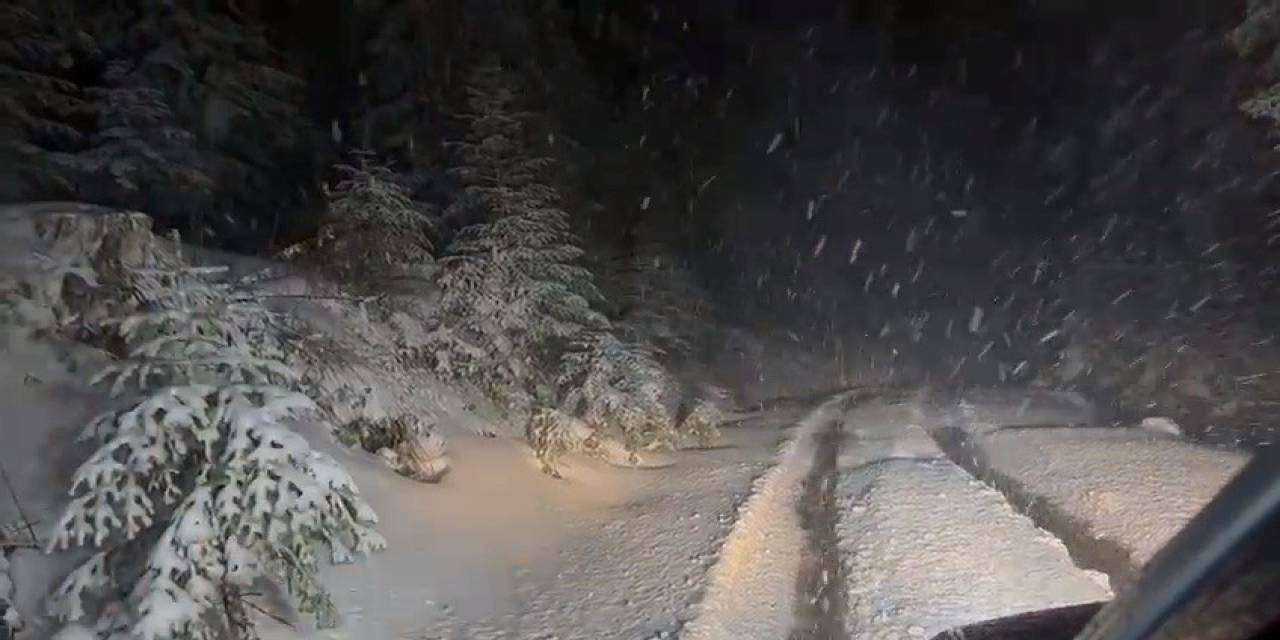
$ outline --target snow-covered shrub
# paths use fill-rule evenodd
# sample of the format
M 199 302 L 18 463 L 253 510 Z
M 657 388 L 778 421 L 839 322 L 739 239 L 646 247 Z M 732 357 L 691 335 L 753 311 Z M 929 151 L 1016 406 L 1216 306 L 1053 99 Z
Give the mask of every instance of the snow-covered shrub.
M 348 446 L 356 446 L 382 457 L 390 467 L 400 474 L 424 482 L 437 482 L 449 471 L 446 442 L 440 436 L 426 427 L 414 416 L 403 415 L 396 417 L 386 417 L 377 419 L 359 418 L 339 427 L 336 432 L 338 439 Z
M 434 483 L 440 481 L 450 468 L 450 460 L 447 455 L 447 447 L 443 438 L 435 432 L 422 433 L 407 429 L 401 438 L 391 447 L 385 447 L 378 452 L 388 465 L 399 474 L 421 482 Z
M 127 267 L 140 265 L 143 258 L 151 249 L 150 219 L 143 214 L 94 209 L 84 213 L 73 213 L 59 205 L 28 205 L 31 224 L 31 252 L 25 256 L 8 256 L 13 266 L 0 276 L 0 319 L 36 331 L 75 331 L 80 338 L 93 339 L 102 320 L 113 313 L 133 307 L 132 295 L 120 273 Z
M 1267 85 L 1241 103 L 1241 109 L 1252 117 L 1271 121 L 1272 126 L 1280 125 L 1280 0 L 1249 0 L 1243 21 L 1228 35 L 1228 42 L 1245 58 L 1259 58 L 1259 79 Z
M 680 429 L 684 437 L 692 439 L 699 447 L 708 447 L 715 443 L 720 436 L 719 426 L 724 422 L 724 414 L 716 403 L 704 398 L 696 401 L 692 409 L 681 422 Z
M 581 416 L 590 427 L 603 436 L 619 437 L 631 453 L 644 448 L 674 447 L 677 441 L 673 413 L 668 402 L 674 385 L 670 376 L 648 351 L 638 345 L 623 342 L 608 331 L 585 332 L 562 357 L 558 386 L 562 394 L 562 410 L 572 415 Z
M 333 186 L 327 189 L 329 210 L 317 240 L 318 246 L 328 264 L 335 267 L 341 276 L 364 281 L 419 272 L 433 261 L 431 236 L 434 226 L 425 204 L 412 200 L 408 189 L 397 181 L 397 176 L 388 166 L 378 163 L 369 152 L 356 152 L 354 165 L 342 164 L 334 166 L 339 177 Z
M 156 264 L 134 271 L 142 309 L 120 320 L 117 329 L 127 346 L 127 356 L 94 378 L 109 383 L 115 396 L 135 390 L 121 408 L 96 417 L 82 434 L 98 447 L 73 475 L 68 507 L 52 531 L 49 551 L 88 544 L 97 550 L 65 579 L 52 596 L 49 609 L 64 621 L 96 617 L 101 627 L 122 629 L 141 639 L 221 637 L 223 626 L 239 637 L 252 637 L 243 591 L 259 578 L 274 579 L 287 586 L 302 611 L 314 613 L 321 625 L 333 624 L 336 613 L 316 575 L 322 551 L 335 563 L 383 547 L 382 539 L 370 526 L 377 520 L 348 475 L 332 458 L 314 450 L 280 421 L 296 411 L 313 407 L 311 400 L 293 390 L 298 377 L 281 362 L 266 333 L 268 313 L 255 301 L 236 294 L 221 278 L 221 268 L 184 266 L 179 256 L 176 264 Z M 125 606 L 102 606 L 122 599 Z
M 561 410 L 550 408 L 541 408 L 534 412 L 529 421 L 527 437 L 544 473 L 559 478 L 561 475 L 557 464 L 563 455 L 572 451 L 584 449 L 593 441 L 591 429 L 584 424 L 582 420 Z

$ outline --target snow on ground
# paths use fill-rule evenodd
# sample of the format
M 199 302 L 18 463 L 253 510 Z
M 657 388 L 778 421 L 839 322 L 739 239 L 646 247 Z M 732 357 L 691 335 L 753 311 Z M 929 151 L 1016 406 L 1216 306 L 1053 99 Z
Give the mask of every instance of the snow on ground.
M 425 486 L 397 477 L 352 453 L 342 458 L 382 520 L 379 529 L 388 538 L 390 549 L 358 563 L 327 570 L 325 577 L 346 620 L 341 629 L 304 632 L 308 638 L 629 639 L 653 637 L 678 630 L 698 595 L 705 572 L 753 480 L 767 469 L 781 432 L 777 423 L 766 419 L 725 430 L 725 446 L 673 453 L 666 468 L 625 469 L 581 458 L 570 459 L 566 480 L 555 480 L 539 472 L 523 444 L 503 439 L 456 436 L 450 441 L 456 470 L 439 486 Z M 264 639 L 295 637 L 285 628 L 266 631 Z
M 920 401 L 897 402 L 872 401 L 854 406 L 844 415 L 842 429 L 843 439 L 836 465 L 841 469 L 850 469 L 887 459 L 930 459 L 942 457 L 942 451 L 921 426 L 933 419 L 932 412 Z
M 1055 519 L 1083 527 L 1083 537 L 1101 542 L 1123 554 L 1120 566 L 1106 568 L 1112 576 L 1125 576 L 1143 565 L 1213 497 L 1248 460 L 1241 452 L 1197 446 L 1168 436 L 1139 429 L 1062 428 L 1004 429 L 971 439 L 969 445 L 985 469 L 1010 482 L 1022 499 L 1032 501 Z
M 837 418 L 846 398 L 840 395 L 820 406 L 801 422 L 792 440 L 785 445 L 777 465 L 758 481 L 751 497 L 743 507 L 712 571 L 706 593 L 695 618 L 688 624 L 682 636 L 686 640 L 734 640 L 746 638 L 785 638 L 794 625 L 796 590 L 802 556 L 808 542 L 797 509 L 816 454 L 819 434 Z
M 871 403 L 851 410 L 845 422 L 846 439 L 838 462 L 840 477 L 836 487 L 837 535 L 845 565 L 847 586 L 845 631 L 852 637 L 871 638 L 930 637 L 952 627 L 1038 609 L 1103 600 L 1110 596 L 1103 577 L 1074 567 L 1064 545 L 1014 510 L 1001 494 L 978 481 L 944 458 L 941 451 L 918 422 L 927 414 L 917 403 L 891 404 Z
M 374 456 L 340 447 L 319 423 L 297 426 L 313 445 L 334 455 L 351 471 L 363 493 L 381 516 L 380 529 L 391 548 L 353 564 L 327 569 L 324 574 L 344 621 L 339 629 L 316 631 L 295 620 L 296 630 L 267 621 L 262 632 L 265 640 L 281 638 L 642 638 L 679 629 L 704 584 L 703 577 L 750 486 L 773 460 L 786 412 L 776 417 L 762 416 L 726 429 L 723 447 L 670 454 L 663 468 L 629 469 L 571 456 L 564 481 L 542 475 L 524 443 L 504 438 L 486 438 L 456 430 L 449 441 L 455 470 L 439 485 L 424 485 L 396 475 Z M 61 503 L 66 478 L 85 452 L 72 449 L 69 442 L 105 399 L 82 381 L 95 366 L 82 366 L 83 374 L 67 371 L 53 342 L 24 339 L 8 340 L 0 359 L 0 424 L 4 438 L 0 456 L 30 517 L 49 521 Z M 27 620 L 38 621 L 44 595 L 66 566 L 32 548 L 13 556 L 18 608 Z M 16 509 L 7 495 L 0 497 L 0 520 L 16 519 Z M 65 350 L 87 361 L 102 353 L 69 343 Z
M 970 431 L 983 431 L 1006 426 L 1063 426 L 1095 424 L 1096 413 L 1091 403 L 1078 393 L 1072 392 L 1025 389 L 973 389 L 964 392 L 949 413 L 956 417 L 955 425 Z
M 64 501 L 66 481 L 88 451 L 72 442 L 90 418 L 105 407 L 104 396 L 84 383 L 88 376 L 69 372 L 67 362 L 77 362 L 77 368 L 95 369 L 106 355 L 73 344 L 33 339 L 24 333 L 5 326 L 0 333 L 0 463 L 13 492 L 0 486 L 0 525 L 12 525 L 17 542 L 28 545 L 30 536 L 22 522 L 25 515 L 41 544 Z M 51 560 L 40 549 L 23 546 L 12 551 L 10 557 L 15 607 L 33 633 L 39 633 L 43 599 L 49 588 L 71 564 L 69 556 Z

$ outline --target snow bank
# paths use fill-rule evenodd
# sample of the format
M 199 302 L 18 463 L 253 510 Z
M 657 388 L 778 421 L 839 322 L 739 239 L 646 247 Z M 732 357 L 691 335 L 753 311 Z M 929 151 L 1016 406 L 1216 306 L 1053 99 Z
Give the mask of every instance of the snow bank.
M 1082 560 L 1122 580 L 1139 568 L 1197 513 L 1247 461 L 1247 456 L 1238 452 L 1198 446 L 1140 429 L 1052 428 L 1048 429 L 1010 429 L 971 437 L 967 446 L 982 473 L 988 474 L 1017 500 L 1033 504 L 1033 514 L 1065 537 Z
M 696 640 L 787 637 L 794 624 L 796 588 L 803 553 L 808 545 L 797 508 L 814 461 L 820 433 L 836 419 L 846 399 L 840 396 L 823 404 L 801 421 L 792 440 L 782 450 L 778 464 L 756 483 L 751 497 L 740 512 L 737 523 L 730 534 L 712 571 L 707 591 L 696 616 L 686 627 L 683 636 L 686 640 Z
M 1094 424 L 1097 412 L 1089 401 L 1076 392 L 1027 389 L 975 389 L 964 392 L 950 412 L 953 417 L 953 425 L 969 431 L 981 432 L 1008 426 L 1066 426 Z

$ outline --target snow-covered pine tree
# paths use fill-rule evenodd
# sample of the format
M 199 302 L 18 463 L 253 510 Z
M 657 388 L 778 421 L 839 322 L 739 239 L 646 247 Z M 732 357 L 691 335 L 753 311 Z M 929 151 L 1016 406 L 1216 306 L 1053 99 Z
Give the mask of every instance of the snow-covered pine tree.
M 1240 105 L 1241 109 L 1251 117 L 1270 120 L 1273 127 L 1280 127 L 1280 0 L 1248 0 L 1244 19 L 1228 36 L 1228 40 L 1241 56 L 1260 60 L 1258 76 L 1267 85 L 1253 94 Z
M 639 345 L 623 342 L 607 330 L 583 332 L 561 359 L 561 369 L 557 385 L 561 392 L 563 412 L 582 417 L 600 436 L 620 438 L 630 452 L 656 447 L 671 448 L 676 445 L 676 434 L 672 404 L 674 381 L 648 350 Z
M 608 323 L 591 305 L 600 297 L 589 270 L 579 264 L 583 254 L 570 227 L 568 214 L 558 207 L 560 194 L 542 178 L 552 160 L 532 154 L 524 137 L 523 114 L 515 113 L 515 81 L 495 65 L 486 65 L 476 70 L 469 87 L 469 132 L 465 141 L 453 144 L 460 164 L 450 172 L 464 185 L 464 193 L 450 209 L 449 217 L 470 223 L 457 234 L 442 257 L 439 279 L 442 294 L 428 351 L 440 374 L 477 381 L 514 409 L 527 410 L 540 371 L 554 369 L 558 348 L 583 330 L 604 328 Z
M 175 263 L 136 271 L 141 310 L 121 320 L 117 329 L 128 345 L 127 357 L 98 374 L 94 381 L 110 381 L 116 395 L 136 388 L 136 398 L 92 420 L 83 434 L 98 447 L 73 476 L 70 503 L 51 534 L 50 551 L 88 544 L 97 550 L 66 578 L 51 598 L 51 612 L 66 620 L 96 618 L 99 629 L 121 631 L 133 638 L 212 640 L 228 632 L 239 638 L 254 637 L 243 590 L 260 577 L 286 584 L 301 610 L 315 614 L 322 625 L 332 623 L 336 613 L 316 575 L 321 551 L 337 563 L 384 546 L 381 538 L 370 526 L 377 520 L 348 475 L 333 459 L 313 450 L 279 420 L 312 403 L 292 389 L 297 377 L 278 359 L 266 338 L 267 312 L 253 300 L 237 294 L 222 280 L 223 268 L 184 266 L 179 255 Z
M 137 72 L 132 63 L 118 60 L 108 63 L 103 78 L 105 86 L 86 89 L 86 94 L 92 100 L 97 117 L 96 130 L 88 139 L 89 148 L 79 155 L 84 175 L 80 196 L 86 199 L 153 213 L 162 217 L 173 217 L 178 211 L 207 210 L 212 197 L 213 185 L 204 168 L 205 161 L 197 150 L 195 136 L 179 124 L 163 93 Z
M 431 238 L 436 227 L 426 205 L 411 199 L 408 188 L 400 184 L 395 173 L 386 165 L 378 162 L 371 151 L 356 151 L 353 163 L 334 166 L 339 178 L 328 190 L 329 212 L 320 232 L 319 243 L 328 256 L 336 260 L 336 265 L 343 276 L 367 279 L 412 273 L 433 262 L 432 252 L 434 247 Z
M 281 54 L 272 47 L 264 27 L 248 16 L 235 17 L 216 3 L 146 1 L 135 4 L 134 19 L 127 25 L 121 48 L 130 59 L 137 61 L 136 73 L 151 87 L 163 92 L 179 124 L 196 134 L 205 172 L 219 185 L 216 209 L 236 211 L 238 216 L 250 217 L 249 224 L 273 219 L 280 210 L 296 205 L 307 185 L 294 172 L 309 122 L 302 112 L 303 82 L 285 67 Z M 187 223 L 191 225 L 220 224 L 231 219 L 222 216 Z M 218 229 L 224 236 L 233 229 Z M 245 222 L 237 216 L 233 224 Z
M 80 171 L 75 154 L 87 144 L 87 136 L 96 119 L 93 106 L 80 85 L 72 79 L 75 65 L 97 48 L 91 37 L 70 27 L 57 28 L 56 13 L 63 3 L 16 0 L 0 4 L 0 134 L 6 142 L 0 148 L 0 160 L 5 168 L 15 174 L 0 184 L 0 195 L 8 198 L 71 197 L 75 195 Z
M 708 295 L 697 284 L 688 270 L 680 265 L 677 260 L 657 247 L 645 246 L 627 258 L 619 260 L 614 267 L 621 281 L 620 310 L 617 325 L 625 339 L 652 344 L 660 353 L 666 362 L 679 361 L 691 356 L 695 346 L 711 321 L 707 303 Z
M 358 135 L 357 144 L 401 161 L 410 161 L 428 146 L 426 137 L 432 128 L 433 106 L 449 88 L 451 59 L 463 45 L 457 32 L 454 3 L 430 3 L 394 0 L 361 4 L 361 8 L 370 28 L 361 48 L 357 82 L 362 104 L 355 125 Z
M 448 172 L 463 185 L 463 194 L 446 213 L 446 217 L 465 225 L 494 219 L 559 203 L 560 195 L 546 180 L 546 172 L 553 164 L 552 158 L 532 154 L 525 122 L 531 118 L 530 112 L 518 110 L 519 83 L 514 75 L 493 62 L 478 66 L 469 77 L 467 88 L 467 113 L 461 116 L 468 128 L 466 139 L 446 145 L 455 152 L 457 165 Z
M 607 321 L 590 306 L 598 296 L 589 271 L 575 262 L 583 255 L 569 229 L 567 213 L 547 208 L 515 213 L 488 223 L 469 226 L 457 234 L 443 260 L 440 280 L 442 295 L 438 309 L 440 326 L 433 331 L 430 342 L 437 368 L 443 374 L 460 376 L 478 382 L 497 395 L 519 400 L 515 406 L 522 409 L 540 370 L 553 365 L 556 348 L 586 329 L 607 327 Z

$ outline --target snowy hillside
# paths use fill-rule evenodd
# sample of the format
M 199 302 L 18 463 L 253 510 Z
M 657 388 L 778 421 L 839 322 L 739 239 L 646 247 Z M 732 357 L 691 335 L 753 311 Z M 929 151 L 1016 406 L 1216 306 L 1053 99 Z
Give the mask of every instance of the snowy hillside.
M 332 595 L 340 631 L 306 631 L 314 623 L 271 598 L 252 605 L 263 637 L 331 636 L 407 637 L 437 631 L 455 637 L 482 637 L 486 628 L 497 637 L 526 637 L 526 629 L 558 629 L 600 638 L 599 629 L 631 620 L 616 632 L 620 638 L 678 628 L 703 585 L 703 576 L 753 479 L 767 466 L 790 412 L 754 418 L 726 432 L 722 446 L 683 453 L 642 453 L 636 470 L 624 452 L 598 459 L 571 456 L 562 463 L 562 480 L 548 476 L 515 431 L 477 394 L 433 380 L 432 373 L 408 368 L 396 359 L 412 316 L 373 319 L 360 301 L 316 277 L 280 265 L 199 251 L 194 258 L 201 269 L 224 264 L 274 311 L 290 319 L 283 327 L 284 353 L 321 409 L 288 423 L 314 447 L 343 465 L 381 519 L 378 528 L 390 547 L 352 566 L 324 570 L 323 580 Z M 110 311 L 98 285 L 107 267 L 120 268 L 132 256 L 121 248 L 166 246 L 126 214 L 55 204 L 5 208 L 2 218 L 7 257 L 32 256 L 4 263 L 5 339 L 0 378 L 9 392 L 0 397 L 5 444 L 0 454 L 13 498 L 0 501 L 0 520 L 17 545 L 9 555 L 15 590 L 12 600 L 26 630 L 37 637 L 51 632 L 56 623 L 45 617 L 47 594 L 81 554 L 43 554 L 59 510 L 66 505 L 67 478 L 92 447 L 74 440 L 91 417 L 113 404 L 105 389 L 89 385 L 91 374 L 116 359 L 89 335 L 72 331 L 84 314 Z M 383 457 L 343 445 L 334 425 L 407 416 L 447 445 L 449 472 L 437 485 L 402 478 Z M 412 309 L 417 296 L 406 298 L 401 308 Z M 680 485 L 680 498 L 667 498 L 674 485 Z M 579 594 L 583 583 L 598 587 Z

